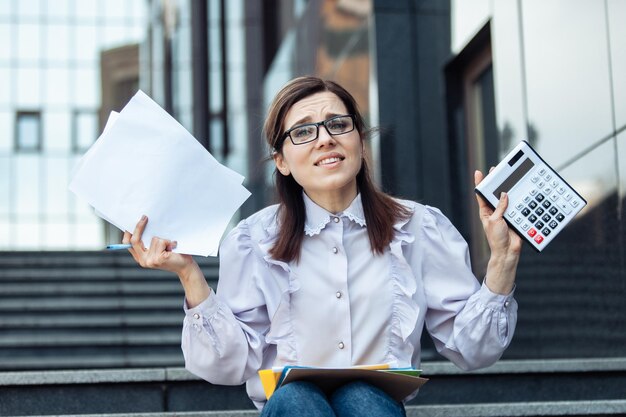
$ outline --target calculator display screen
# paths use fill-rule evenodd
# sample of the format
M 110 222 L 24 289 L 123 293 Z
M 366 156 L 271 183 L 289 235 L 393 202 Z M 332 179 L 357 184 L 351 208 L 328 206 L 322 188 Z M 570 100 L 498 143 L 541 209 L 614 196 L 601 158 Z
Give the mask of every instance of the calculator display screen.
M 507 192 L 516 184 L 531 170 L 534 164 L 528 157 L 520 164 L 510 176 L 497 187 L 493 193 L 495 197 L 499 199 L 502 192 Z

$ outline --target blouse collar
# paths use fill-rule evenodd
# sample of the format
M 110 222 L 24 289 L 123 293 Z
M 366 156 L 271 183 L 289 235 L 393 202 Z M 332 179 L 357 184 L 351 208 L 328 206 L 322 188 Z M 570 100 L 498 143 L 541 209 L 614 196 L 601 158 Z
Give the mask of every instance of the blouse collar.
M 333 217 L 345 217 L 362 227 L 366 227 L 366 224 L 361 197 L 359 192 L 348 208 L 336 215 L 334 215 L 318 205 L 303 192 L 303 197 L 306 211 L 305 230 L 305 235 L 312 236 L 319 234 L 331 220 Z

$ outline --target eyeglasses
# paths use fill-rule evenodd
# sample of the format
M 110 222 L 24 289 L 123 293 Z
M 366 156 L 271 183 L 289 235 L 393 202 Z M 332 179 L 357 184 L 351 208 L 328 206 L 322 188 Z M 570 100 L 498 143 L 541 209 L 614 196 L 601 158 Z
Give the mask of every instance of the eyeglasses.
M 319 127 L 323 125 L 329 134 L 329 135 L 334 136 L 345 134 L 354 130 L 354 115 L 339 115 L 317 123 L 309 123 L 296 126 L 287 131 L 283 136 L 284 141 L 288 136 L 294 145 L 302 145 L 313 141 L 317 139 L 319 135 Z

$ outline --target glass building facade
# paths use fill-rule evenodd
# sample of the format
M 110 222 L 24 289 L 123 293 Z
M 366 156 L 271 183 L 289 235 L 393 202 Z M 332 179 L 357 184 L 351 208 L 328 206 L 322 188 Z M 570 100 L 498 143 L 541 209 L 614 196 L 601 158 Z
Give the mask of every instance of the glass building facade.
M 99 114 L 101 102 L 100 57 L 101 51 L 141 41 L 144 37 L 146 8 L 144 0 L 0 0 L 0 147 L 0 250 L 79 249 L 100 249 L 104 241 L 104 225 L 84 201 L 79 201 L 66 190 L 73 167 L 82 154 L 94 141 L 99 133 Z

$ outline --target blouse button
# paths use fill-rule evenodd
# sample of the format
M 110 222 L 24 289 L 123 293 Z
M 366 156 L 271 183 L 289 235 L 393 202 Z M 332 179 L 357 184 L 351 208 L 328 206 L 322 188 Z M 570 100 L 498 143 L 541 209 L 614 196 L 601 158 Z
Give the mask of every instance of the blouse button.
M 342 293 L 339 291 L 337 291 L 336 294 L 336 298 L 338 299 L 342 297 Z
M 338 251 L 337 247 L 333 247 L 332 250 L 333 253 L 336 254 L 338 253 Z
M 196 312 L 193 316 L 194 319 L 198 320 L 200 317 L 201 316 L 197 313 Z
M 337 223 L 340 221 L 339 217 L 334 217 L 333 220 L 336 224 Z
M 510 303 L 510 301 L 508 300 L 504 302 L 504 307 L 507 308 L 509 307 Z
M 344 347 L 345 347 L 343 342 L 340 342 L 338 345 L 339 349 L 344 349 Z

